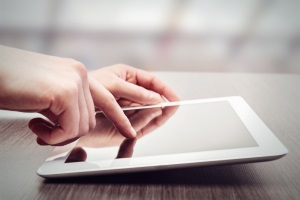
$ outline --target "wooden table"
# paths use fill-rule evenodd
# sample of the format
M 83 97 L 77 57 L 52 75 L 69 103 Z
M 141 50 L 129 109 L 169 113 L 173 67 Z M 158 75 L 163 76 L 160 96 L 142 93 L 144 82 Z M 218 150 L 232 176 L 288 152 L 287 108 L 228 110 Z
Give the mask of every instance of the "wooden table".
M 161 72 L 156 74 L 176 90 L 182 99 L 208 98 L 237 95 L 242 96 L 284 144 L 289 150 L 289 154 L 281 159 L 269 162 L 219 166 L 191 168 L 165 171 L 107 176 L 101 177 L 77 178 L 53 181 L 46 180 L 36 175 L 36 171 L 53 148 L 49 147 L 41 147 L 34 143 L 35 137 L 27 127 L 28 118 L 14 118 L 1 116 L 0 125 L 0 172 L 1 176 L 0 187 L 0 199 L 111 199 L 265 199 L 300 199 L 300 193 L 300 75 L 260 74 L 226 74 Z

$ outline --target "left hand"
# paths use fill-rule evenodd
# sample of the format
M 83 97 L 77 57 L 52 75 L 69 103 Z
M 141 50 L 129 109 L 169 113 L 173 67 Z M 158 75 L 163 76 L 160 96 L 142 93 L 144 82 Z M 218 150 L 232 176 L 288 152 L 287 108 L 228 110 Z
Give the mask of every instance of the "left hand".
M 120 64 L 93 71 L 89 73 L 89 80 L 91 93 L 96 107 L 100 108 L 106 116 L 116 127 L 122 135 L 128 138 L 132 138 L 136 136 L 136 134 L 130 123 L 130 122 L 120 107 L 127 106 L 156 104 L 164 101 L 163 97 L 170 101 L 177 101 L 180 99 L 173 90 L 162 81 L 152 74 L 148 72 L 125 65 Z

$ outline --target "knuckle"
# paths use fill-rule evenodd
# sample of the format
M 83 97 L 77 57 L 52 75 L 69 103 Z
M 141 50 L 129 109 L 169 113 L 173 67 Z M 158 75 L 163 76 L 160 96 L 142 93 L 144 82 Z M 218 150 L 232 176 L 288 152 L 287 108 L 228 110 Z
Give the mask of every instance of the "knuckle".
M 80 135 L 85 135 L 89 130 L 89 124 L 84 124 L 81 128 Z
M 86 78 L 87 80 L 88 75 L 87 70 L 84 64 L 79 61 L 76 60 L 71 58 L 65 58 L 65 60 L 67 64 L 73 73 L 77 75 L 78 76 L 80 77 L 78 78 L 84 79 Z
M 75 60 L 76 59 L 67 58 L 65 59 L 68 64 L 67 64 L 69 67 L 71 71 L 72 72 L 81 78 L 84 78 L 88 76 L 87 74 L 87 70 L 84 64 L 79 61 Z
M 86 78 L 87 76 L 87 71 L 83 63 L 76 61 L 73 63 L 73 67 L 78 74 L 79 74 L 81 78 Z

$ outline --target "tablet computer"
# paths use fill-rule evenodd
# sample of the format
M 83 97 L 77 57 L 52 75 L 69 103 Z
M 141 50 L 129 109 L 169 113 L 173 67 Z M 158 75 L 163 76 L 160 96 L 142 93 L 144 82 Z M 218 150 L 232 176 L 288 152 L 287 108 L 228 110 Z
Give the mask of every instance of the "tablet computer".
M 272 160 L 284 156 L 288 151 L 245 101 L 242 97 L 225 97 L 219 98 L 170 102 L 150 106 L 123 108 L 137 133 L 137 137 L 133 139 L 126 139 L 117 131 L 113 125 L 101 112 L 96 115 L 97 124 L 95 129 L 76 141 L 67 145 L 56 147 L 51 154 L 37 171 L 38 175 L 47 178 L 52 178 L 123 173 L 184 167 L 204 166 L 211 165 Z

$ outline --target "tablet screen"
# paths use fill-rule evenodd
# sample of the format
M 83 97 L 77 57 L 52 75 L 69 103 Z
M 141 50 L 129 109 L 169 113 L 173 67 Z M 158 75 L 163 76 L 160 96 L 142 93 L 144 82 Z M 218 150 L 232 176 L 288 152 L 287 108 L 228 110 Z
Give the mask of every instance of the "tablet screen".
M 221 101 L 215 102 L 191 104 L 176 106 L 168 106 L 164 108 L 149 108 L 131 111 L 125 111 L 138 135 L 136 139 L 125 139 L 105 117 L 101 114 L 97 115 L 97 125 L 95 129 L 80 139 L 67 158 L 66 162 L 99 161 L 110 160 L 134 157 L 140 157 L 175 154 L 228 149 L 244 148 L 257 146 L 257 144 L 228 101 Z

